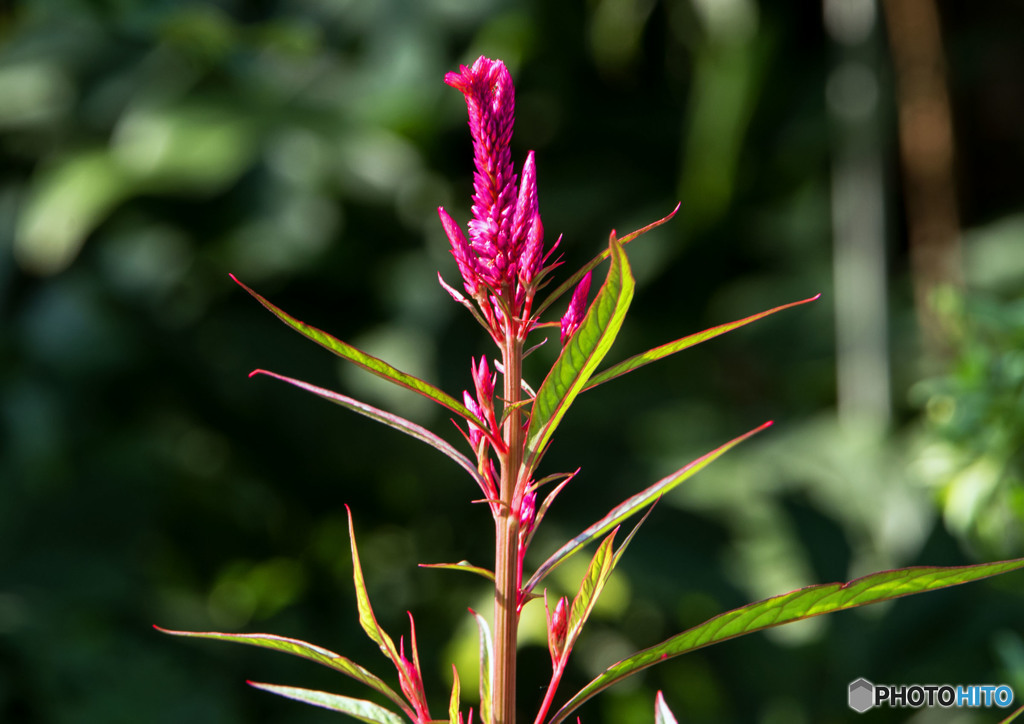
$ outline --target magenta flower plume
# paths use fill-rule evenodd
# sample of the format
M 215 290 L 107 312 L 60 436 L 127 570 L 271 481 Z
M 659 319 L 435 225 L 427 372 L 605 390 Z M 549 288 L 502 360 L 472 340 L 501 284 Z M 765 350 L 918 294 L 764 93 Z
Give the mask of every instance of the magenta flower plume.
M 575 289 L 566 312 L 561 319 L 561 342 L 563 347 L 578 328 L 584 318 L 591 282 L 592 272 L 587 272 Z
M 527 317 L 535 286 L 546 258 L 543 252 L 543 230 L 538 207 L 534 154 L 530 152 L 526 159 L 518 186 L 510 149 L 514 118 L 515 96 L 511 76 L 502 62 L 480 57 L 471 67 L 461 66 L 459 73 L 447 73 L 445 82 L 463 93 L 467 105 L 475 163 L 472 217 L 468 224 L 468 236 L 442 207 L 438 211 L 467 292 L 477 303 L 497 339 L 504 335 L 497 331 Z M 528 324 L 514 334 L 530 329 Z

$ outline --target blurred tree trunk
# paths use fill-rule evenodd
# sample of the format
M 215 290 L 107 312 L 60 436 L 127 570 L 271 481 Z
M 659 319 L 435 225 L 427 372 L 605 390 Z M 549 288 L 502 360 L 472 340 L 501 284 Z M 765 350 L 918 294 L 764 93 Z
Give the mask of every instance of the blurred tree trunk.
M 915 303 L 927 350 L 941 354 L 946 350 L 946 340 L 933 304 L 933 294 L 938 288 L 963 284 L 956 191 L 953 172 L 954 145 L 950 104 L 945 75 L 945 62 L 936 0 L 882 0 L 895 78 L 906 219 Z

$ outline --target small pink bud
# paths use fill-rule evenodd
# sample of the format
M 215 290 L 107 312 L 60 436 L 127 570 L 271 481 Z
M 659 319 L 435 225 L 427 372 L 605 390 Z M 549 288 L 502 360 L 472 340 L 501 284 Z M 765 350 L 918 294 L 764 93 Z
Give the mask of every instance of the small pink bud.
M 533 530 L 536 518 L 536 491 L 529 491 L 523 497 L 517 515 L 519 522 L 519 534 L 521 539 L 527 538 Z
M 585 315 L 587 300 L 591 283 L 592 272 L 587 272 L 581 280 L 574 291 L 565 315 L 561 319 L 561 342 L 563 347 L 579 327 Z
M 463 391 L 463 400 L 466 407 L 471 412 L 479 419 L 484 420 L 486 417 L 482 408 L 468 391 Z M 484 438 L 484 431 L 478 426 L 472 422 L 468 422 L 468 434 L 470 443 L 474 450 L 478 449 L 480 443 Z
M 558 601 L 553 612 L 548 615 L 548 643 L 553 662 L 557 662 L 561 658 L 565 645 L 567 630 L 567 612 L 568 604 L 567 599 L 563 596 Z

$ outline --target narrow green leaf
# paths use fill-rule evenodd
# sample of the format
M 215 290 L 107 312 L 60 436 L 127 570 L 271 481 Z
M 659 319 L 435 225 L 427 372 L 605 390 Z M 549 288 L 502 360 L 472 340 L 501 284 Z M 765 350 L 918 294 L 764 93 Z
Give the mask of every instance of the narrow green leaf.
M 625 254 L 620 243 L 613 238 L 610 243 L 612 262 L 606 279 L 576 332 L 569 340 L 538 390 L 531 413 L 524 466 L 528 474 L 536 467 L 560 421 L 611 346 L 620 329 L 633 295 L 634 283 Z
M 587 272 L 591 271 L 609 256 L 610 248 L 601 252 L 555 289 L 534 312 L 536 317 L 540 317 L 542 313 L 566 293 L 573 289 Z M 682 204 L 678 205 L 666 216 L 619 239 L 613 230 L 610 235 L 610 239 L 616 239 L 618 243 L 624 246 L 640 236 L 670 220 L 678 211 Z
M 494 573 L 490 570 L 473 565 L 464 560 L 456 563 L 419 564 L 419 567 L 432 569 L 453 570 L 470 572 L 481 576 L 487 579 L 493 583 L 495 579 Z
M 655 724 L 678 724 L 677 720 L 665 701 L 662 691 L 660 690 L 656 694 L 655 715 Z
M 1016 710 L 1008 717 L 1000 722 L 998 724 L 1010 724 L 1018 719 L 1023 712 L 1024 714 L 1024 706 L 1022 706 Z
M 611 666 L 570 699 L 552 718 L 548 724 L 558 724 L 583 703 L 618 681 L 667 659 L 732 638 L 811 617 L 975 581 L 1024 568 L 1024 558 L 991 563 L 956 567 L 914 567 L 874 573 L 848 582 L 813 585 L 729 611 Z
M 371 640 L 377 643 L 383 653 L 394 663 L 397 669 L 401 666 L 398 652 L 391 638 L 380 626 L 375 618 L 369 598 L 358 554 L 351 511 L 346 504 L 349 527 L 353 565 L 353 575 L 356 593 L 360 624 Z
M 566 633 L 564 652 L 571 651 L 587 620 L 614 567 L 613 543 L 618 528 L 615 528 L 602 542 L 595 553 L 581 582 L 579 590 L 572 603 Z
M 492 724 L 492 701 L 493 679 L 494 675 L 492 662 L 494 657 L 493 642 L 490 628 L 486 620 L 470 608 L 470 613 L 474 616 L 479 632 L 479 655 L 480 667 L 479 676 L 480 702 L 479 717 L 482 724 Z
M 372 702 L 315 690 L 255 682 L 247 682 L 253 687 L 291 699 L 334 711 L 347 714 L 369 724 L 403 724 L 402 717 Z
M 714 327 L 670 342 L 637 355 L 606 369 L 592 377 L 583 390 L 588 390 L 648 364 L 666 357 L 771 315 L 777 312 L 817 300 L 821 294 L 806 299 L 786 304 L 731 322 Z
M 170 630 L 156 627 L 161 632 L 177 636 L 225 641 L 250 645 L 286 653 L 310 660 L 340 672 L 366 685 L 390 699 L 410 715 L 415 714 L 401 696 L 374 674 L 347 658 L 324 648 L 299 640 L 268 634 L 233 634 L 213 632 L 194 632 Z
M 257 369 L 250 373 L 250 377 L 259 374 L 269 376 L 318 395 L 322 398 L 351 410 L 402 432 L 435 448 L 447 456 L 467 471 L 477 484 L 483 487 L 484 483 L 476 467 L 472 461 L 439 436 L 423 427 L 400 416 L 382 410 L 353 398 L 295 379 L 261 369 Z
M 231 275 L 231 278 L 279 319 L 299 333 L 340 357 L 353 363 L 371 373 L 432 400 L 485 430 L 489 429 L 461 403 L 446 393 L 423 380 L 398 370 L 389 364 L 289 315 Z
M 452 667 L 453 677 L 453 682 L 449 706 L 449 724 L 458 724 L 460 701 L 460 682 L 457 669 L 453 663 Z
M 546 560 L 529 579 L 523 590 L 528 593 L 549 573 L 591 541 L 605 533 L 659 498 L 701 470 L 736 445 L 772 425 L 769 421 L 713 450 L 659 481 L 615 507 L 601 519 L 567 542 Z

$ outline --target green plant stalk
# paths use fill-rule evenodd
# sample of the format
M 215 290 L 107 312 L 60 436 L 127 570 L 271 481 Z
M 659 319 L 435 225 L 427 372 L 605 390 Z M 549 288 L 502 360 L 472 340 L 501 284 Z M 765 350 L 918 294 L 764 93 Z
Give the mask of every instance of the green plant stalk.
M 507 452 L 501 462 L 500 503 L 496 529 L 494 620 L 495 632 L 495 680 L 493 684 L 493 706 L 494 724 L 516 724 L 516 668 L 519 582 L 517 574 L 518 535 L 519 523 L 513 502 L 522 465 L 523 443 L 521 391 L 523 344 L 510 323 L 502 350 L 504 371 L 503 378 L 504 403 L 506 412 L 503 434 L 507 447 Z

